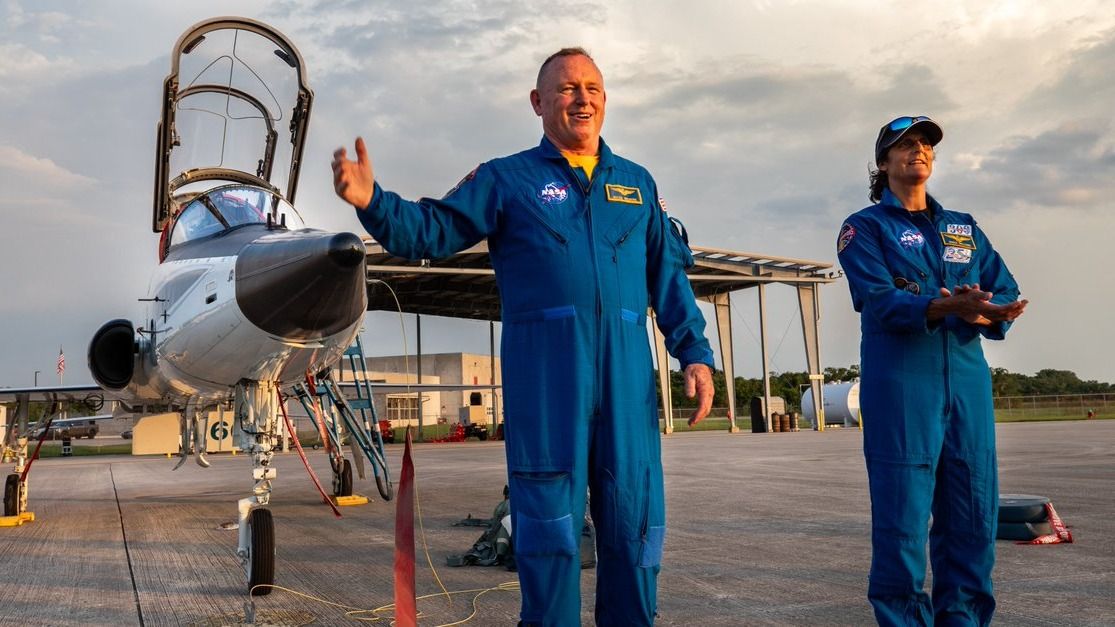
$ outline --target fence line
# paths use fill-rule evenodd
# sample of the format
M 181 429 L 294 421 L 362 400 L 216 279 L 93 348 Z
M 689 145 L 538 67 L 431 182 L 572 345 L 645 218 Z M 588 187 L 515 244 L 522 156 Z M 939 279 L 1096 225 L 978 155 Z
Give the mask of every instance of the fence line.
M 1096 393 L 1092 394 L 1065 394 L 994 397 L 994 406 L 997 411 L 1012 414 L 1029 414 L 1086 415 L 1090 411 L 1097 415 L 1115 412 L 1115 393 Z

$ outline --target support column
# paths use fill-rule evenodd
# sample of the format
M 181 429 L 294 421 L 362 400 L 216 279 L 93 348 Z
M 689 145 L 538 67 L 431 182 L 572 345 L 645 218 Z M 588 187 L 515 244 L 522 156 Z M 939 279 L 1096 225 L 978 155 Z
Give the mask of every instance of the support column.
M 420 385 L 422 382 L 422 353 L 421 330 L 421 318 L 420 314 L 416 314 L 416 359 L 417 363 L 416 368 L 416 384 Z M 418 431 L 416 441 L 423 442 L 423 428 L 424 424 L 423 415 L 423 396 L 420 388 L 418 388 L 417 401 Z
M 715 307 L 718 336 L 721 356 L 726 385 L 726 393 L 729 417 L 729 433 L 735 433 L 739 431 L 736 421 L 737 414 L 734 381 L 734 359 L 731 326 L 731 312 L 730 293 L 726 292 L 716 294 L 709 299 Z
M 673 433 L 674 429 L 673 422 L 672 397 L 669 372 L 669 357 L 665 345 L 664 336 L 659 329 L 654 311 L 648 309 L 652 322 L 656 363 L 658 374 L 658 381 L 661 394 L 664 422 L 663 433 L 668 434 Z
M 492 434 L 493 438 L 501 421 L 499 412 L 500 406 L 499 394 L 503 389 L 491 388 L 492 400 Z M 490 385 L 496 385 L 495 342 L 494 321 L 489 321 L 490 349 Z
M 823 374 L 821 367 L 819 351 L 820 306 L 819 301 L 819 290 L 817 284 L 798 284 L 797 289 L 805 348 L 812 400 L 815 411 L 815 421 L 814 430 L 824 431 Z
M 763 411 L 764 432 L 768 433 L 772 432 L 771 423 L 771 403 L 770 382 L 767 345 L 766 320 L 766 307 L 765 284 L 761 283 L 757 286 L 759 297 L 760 336 L 764 400 Z

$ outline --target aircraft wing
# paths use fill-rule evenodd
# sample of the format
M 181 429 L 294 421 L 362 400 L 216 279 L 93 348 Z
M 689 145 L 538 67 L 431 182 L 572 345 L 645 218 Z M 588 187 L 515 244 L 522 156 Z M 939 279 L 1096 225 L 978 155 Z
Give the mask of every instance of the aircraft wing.
M 86 384 L 63 386 L 46 386 L 15 388 L 11 387 L 0 388 L 0 403 L 14 402 L 25 398 L 30 401 L 41 402 L 61 401 L 76 402 L 97 399 L 105 401 L 126 401 L 131 400 L 129 396 L 121 392 L 108 391 L 92 383 Z
M 503 385 L 473 384 L 413 384 L 370 382 L 373 392 L 394 393 L 447 391 L 467 391 L 485 389 L 500 389 Z M 339 385 L 344 390 L 354 387 L 354 382 L 344 382 Z

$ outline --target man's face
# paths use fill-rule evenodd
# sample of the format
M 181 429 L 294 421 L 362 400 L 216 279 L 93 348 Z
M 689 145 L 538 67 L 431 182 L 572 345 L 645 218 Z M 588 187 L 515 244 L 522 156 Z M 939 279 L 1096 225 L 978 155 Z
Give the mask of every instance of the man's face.
M 910 131 L 888 149 L 884 163 L 879 164 L 879 169 L 886 172 L 889 181 L 901 183 L 907 185 L 914 185 L 924 183 L 931 176 L 935 153 L 927 138 L 919 131 Z
M 562 151 L 592 155 L 597 153 L 599 136 L 604 118 L 606 97 L 601 73 L 590 59 L 582 55 L 557 57 L 547 66 L 537 89 L 531 91 L 530 97 L 535 113 L 542 117 L 544 134 Z

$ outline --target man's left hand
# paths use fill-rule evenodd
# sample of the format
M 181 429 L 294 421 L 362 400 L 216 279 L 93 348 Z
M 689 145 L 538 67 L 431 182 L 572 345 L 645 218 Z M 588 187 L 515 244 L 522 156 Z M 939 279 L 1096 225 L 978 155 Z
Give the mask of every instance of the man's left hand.
M 688 398 L 697 398 L 697 407 L 688 422 L 691 427 L 699 422 L 709 414 L 713 402 L 714 392 L 711 369 L 707 365 L 698 363 L 688 365 L 684 374 L 685 392 Z

